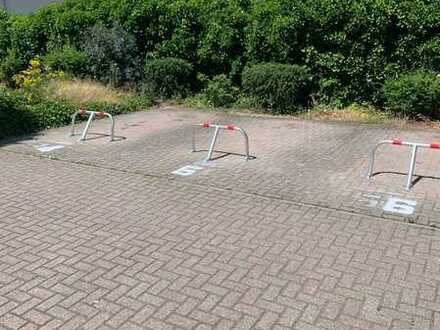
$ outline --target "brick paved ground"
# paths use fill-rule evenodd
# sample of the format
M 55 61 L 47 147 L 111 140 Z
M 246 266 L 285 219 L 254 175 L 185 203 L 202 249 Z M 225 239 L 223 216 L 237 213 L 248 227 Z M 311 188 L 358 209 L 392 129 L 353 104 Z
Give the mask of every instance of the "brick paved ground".
M 76 145 L 65 137 L 67 128 L 49 131 L 31 140 L 5 144 L 0 149 L 1 186 L 0 215 L 0 328 L 11 329 L 227 329 L 440 329 L 440 231 L 432 227 L 440 222 L 437 202 L 439 193 L 435 152 L 422 152 L 417 171 L 424 176 L 409 194 L 403 190 L 405 178 L 397 174 L 379 174 L 370 182 L 364 178 L 368 150 L 377 139 L 396 136 L 428 142 L 439 137 L 435 131 L 402 131 L 375 127 L 318 123 L 283 119 L 168 110 L 118 117 L 118 134 L 128 138 L 108 145 L 102 138 Z M 246 128 L 251 138 L 251 151 L 258 158 L 247 162 L 236 156 L 225 157 L 190 177 L 179 177 L 170 172 L 203 158 L 203 153 L 189 153 L 188 124 L 209 119 L 222 122 L 234 122 Z M 408 158 L 403 149 L 388 148 L 391 158 L 380 152 L 377 168 L 401 173 Z M 417 201 L 415 213 L 409 217 L 383 211 L 383 204 L 391 196 Z M 240 151 L 240 140 L 224 133 L 219 148 Z M 63 143 L 65 148 L 46 153 L 39 152 L 35 147 L 44 143 Z M 102 121 L 96 124 L 97 131 L 104 125 Z

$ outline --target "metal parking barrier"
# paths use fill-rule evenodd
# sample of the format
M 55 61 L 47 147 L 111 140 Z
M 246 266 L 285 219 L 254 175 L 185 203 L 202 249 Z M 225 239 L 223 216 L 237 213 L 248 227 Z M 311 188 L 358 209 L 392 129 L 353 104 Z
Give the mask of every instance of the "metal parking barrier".
M 222 125 L 206 123 L 201 123 L 203 124 L 198 124 L 194 126 L 192 137 L 192 151 L 194 152 L 196 151 L 195 132 L 197 127 L 208 128 L 215 128 L 214 133 L 210 145 L 207 156 L 204 161 L 212 161 L 212 156 L 214 149 L 220 130 L 235 131 L 240 132 L 244 139 L 245 145 L 245 159 L 248 160 L 251 158 L 249 152 L 249 141 L 248 136 L 245 130 L 239 127 L 232 125 Z
M 370 157 L 368 173 L 369 180 L 373 174 L 373 171 L 375 159 L 375 154 L 377 150 L 380 146 L 385 144 L 389 144 L 397 146 L 408 146 L 412 148 L 412 152 L 411 157 L 407 179 L 406 188 L 407 192 L 411 189 L 412 185 L 415 168 L 418 148 L 440 149 L 440 143 L 432 143 L 430 144 L 422 143 L 406 142 L 399 139 L 394 139 L 390 140 L 385 140 L 380 142 L 375 146 L 371 152 Z
M 78 115 L 83 116 L 89 115 L 86 126 L 83 132 L 79 141 L 83 141 L 86 140 L 87 135 L 90 128 L 94 119 L 97 118 L 101 119 L 107 117 L 109 118 L 110 122 L 110 141 L 114 141 L 114 120 L 112 115 L 108 113 L 104 112 L 93 111 L 89 111 L 85 109 L 79 109 L 72 117 L 72 121 L 71 132 L 70 136 L 74 136 L 75 134 L 75 122 Z

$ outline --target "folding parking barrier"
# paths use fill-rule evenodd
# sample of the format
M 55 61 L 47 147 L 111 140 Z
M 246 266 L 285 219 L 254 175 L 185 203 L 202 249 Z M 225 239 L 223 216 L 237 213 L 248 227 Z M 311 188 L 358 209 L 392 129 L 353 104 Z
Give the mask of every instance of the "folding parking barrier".
M 235 131 L 240 132 L 243 137 L 245 141 L 245 152 L 246 160 L 250 160 L 249 147 L 249 141 L 248 136 L 245 130 L 239 127 L 232 125 L 221 125 L 206 123 L 201 123 L 203 124 L 198 124 L 194 126 L 192 138 L 192 151 L 195 152 L 196 150 L 195 134 L 195 130 L 197 127 L 208 128 L 213 128 L 215 129 L 210 145 L 207 156 L 204 161 L 208 161 L 212 160 L 212 156 L 214 149 L 218 136 L 220 130 Z
M 411 190 L 415 168 L 417 154 L 418 148 L 440 149 L 440 143 L 433 143 L 429 144 L 408 142 L 403 141 L 400 139 L 394 139 L 390 140 L 386 140 L 379 142 L 371 152 L 370 157 L 368 173 L 368 178 L 372 178 L 373 170 L 375 159 L 375 154 L 377 150 L 380 146 L 385 144 L 389 144 L 397 146 L 408 146 L 412 147 L 412 152 L 410 164 L 407 179 L 406 189 L 407 191 Z
M 114 120 L 111 114 L 104 112 L 90 111 L 83 109 L 81 109 L 75 113 L 72 117 L 71 136 L 75 136 L 75 122 L 78 115 L 83 116 L 89 115 L 88 121 L 79 141 L 83 141 L 86 140 L 87 135 L 90 128 L 95 117 L 100 118 L 108 117 L 110 121 L 110 141 L 114 141 Z

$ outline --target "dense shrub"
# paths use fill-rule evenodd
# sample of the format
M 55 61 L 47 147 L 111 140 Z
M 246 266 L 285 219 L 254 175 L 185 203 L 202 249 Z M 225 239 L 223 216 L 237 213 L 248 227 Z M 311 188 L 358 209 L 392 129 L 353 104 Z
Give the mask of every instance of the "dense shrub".
M 12 92 L 0 87 L 0 139 L 7 137 L 28 133 L 51 127 L 69 124 L 71 116 L 77 107 L 69 103 L 52 101 L 47 99 L 41 98 L 29 100 L 27 96 L 18 92 Z
M 210 75 L 227 74 L 238 82 L 245 63 L 243 58 L 245 51 L 245 31 L 248 24 L 249 1 L 244 1 L 232 0 L 228 1 L 216 0 L 211 0 L 200 6 L 203 10 L 200 17 L 202 28 L 199 38 L 197 53 L 198 63 L 198 69 L 202 72 Z
M 47 37 L 42 26 L 42 22 L 36 19 L 36 16 L 32 15 L 28 16 L 20 15 L 13 15 L 10 19 L 10 25 L 8 30 L 10 39 L 10 47 L 16 50 L 17 57 L 18 55 L 21 61 L 28 63 L 30 59 L 40 55 L 46 51 Z
M 0 58 L 7 56 L 7 48 L 16 50 L 19 62 L 26 63 L 32 58 L 61 49 L 66 43 L 86 52 L 92 60 L 89 70 L 92 76 L 105 82 L 120 84 L 127 81 L 140 80 L 142 71 L 135 68 L 143 66 L 143 59 L 171 57 L 184 59 L 193 65 L 194 70 L 210 76 L 225 74 L 239 85 L 243 67 L 254 63 L 273 62 L 294 65 L 307 66 L 320 85 L 316 97 L 322 103 L 348 104 L 354 102 L 367 102 L 382 105 L 382 87 L 384 82 L 402 73 L 421 69 L 440 71 L 440 40 L 438 34 L 440 30 L 440 2 L 433 0 L 359 0 L 355 1 L 339 0 L 150 0 L 67 0 L 47 7 L 30 16 L 0 14 Z M 85 41 L 87 49 L 79 48 Z M 120 28 L 111 28 L 115 24 Z
M 417 117 L 420 115 L 436 119 L 440 119 L 440 75 L 432 72 L 417 71 L 409 74 L 405 74 L 394 80 L 390 80 L 386 82 L 383 89 L 385 102 L 385 106 L 392 111 L 410 117 Z
M 31 99 L 21 93 L 16 91 L 12 92 L 0 87 L 0 139 L 27 133 L 32 133 L 44 129 L 53 127 L 66 125 L 70 123 L 71 115 L 79 108 L 80 104 L 76 104 L 63 101 L 56 101 L 43 97 L 36 96 Z M 131 97 L 117 103 L 96 102 L 81 104 L 90 110 L 95 111 L 103 111 L 108 112 L 114 115 L 131 112 L 149 107 L 152 103 L 151 99 L 140 97 Z
M 244 89 L 247 94 L 255 98 L 261 107 L 273 110 L 280 113 L 286 113 L 300 109 L 308 104 L 312 86 L 312 77 L 306 68 L 302 66 L 272 63 L 259 64 L 246 68 L 243 73 L 242 80 Z
M 9 26 L 9 16 L 5 10 L 1 9 L 0 10 L 0 61 L 7 55 L 7 51 L 10 46 L 10 39 L 8 30 Z
M 20 88 L 28 98 L 29 100 L 38 94 L 39 90 L 43 84 L 51 80 L 61 78 L 64 76 L 64 73 L 60 71 L 53 71 L 43 65 L 39 59 L 32 59 L 29 64 L 28 68 L 13 76 L 12 78 L 17 88 Z
M 424 67 L 431 51 L 438 52 L 430 41 L 436 38 L 440 25 L 440 2 L 427 0 L 409 1 L 392 0 L 388 1 L 372 0 L 349 1 L 343 0 L 268 0 L 253 2 L 249 27 L 246 36 L 246 52 L 248 59 L 253 62 L 278 62 L 301 65 L 306 64 L 318 80 L 325 80 L 338 88 L 327 88 L 322 90 L 321 95 L 323 99 L 334 99 L 335 95 L 325 93 L 338 92 L 337 96 L 344 104 L 356 101 L 367 101 L 380 104 L 382 83 L 399 72 Z M 427 55 L 420 57 L 420 51 Z M 419 47 L 425 45 L 424 50 Z
M 66 125 L 70 123 L 72 114 L 79 108 L 73 104 L 68 103 L 64 102 L 59 102 L 46 99 L 40 99 L 39 101 L 34 101 L 26 106 L 27 111 L 30 112 L 34 119 L 34 124 L 33 131 L 37 131 L 43 129 Z
M 136 56 L 136 43 L 134 37 L 123 29 L 120 25 L 116 24 L 110 28 L 100 25 L 96 25 L 89 29 L 85 34 L 82 45 L 82 50 L 89 58 L 87 70 L 93 78 L 114 85 L 122 85 L 123 83 L 133 81 L 139 78 L 139 60 Z
M 144 72 L 145 78 L 145 84 L 151 88 L 155 94 L 163 98 L 168 98 L 174 96 L 185 96 L 191 89 L 195 81 L 195 76 L 193 66 L 184 60 L 175 58 L 165 58 L 163 59 L 147 59 Z
M 25 68 L 27 63 L 20 57 L 16 49 L 13 48 L 8 50 L 7 56 L 0 61 L 0 81 L 2 81 L 12 88 L 16 85 L 13 79 L 12 79 L 14 75 L 18 73 Z
M 159 38 L 151 51 L 147 52 L 150 57 L 161 58 L 179 58 L 193 63 L 197 63 L 197 49 L 200 38 L 199 35 L 202 28 L 200 23 L 201 9 L 200 4 L 196 1 L 177 0 L 168 2 L 164 1 L 159 1 L 161 4 L 161 14 L 159 18 L 159 25 L 155 27 L 149 27 L 153 30 L 157 30 Z
M 76 76 L 81 76 L 87 72 L 87 67 L 89 59 L 86 54 L 77 50 L 69 46 L 65 46 L 60 49 L 55 49 L 48 53 L 42 58 L 45 65 L 53 70 L 63 71 L 63 72 L 72 74 Z
M 35 129 L 38 129 L 36 119 L 34 115 L 25 108 L 26 101 L 24 97 L 7 92 L 4 88 L 0 88 L 0 139 L 7 137 L 30 132 Z
M 228 107 L 232 105 L 237 99 L 239 91 L 237 87 L 233 86 L 232 81 L 225 75 L 218 75 L 214 76 L 212 80 L 208 81 L 207 85 L 202 91 L 202 95 L 205 102 L 209 105 L 215 107 Z

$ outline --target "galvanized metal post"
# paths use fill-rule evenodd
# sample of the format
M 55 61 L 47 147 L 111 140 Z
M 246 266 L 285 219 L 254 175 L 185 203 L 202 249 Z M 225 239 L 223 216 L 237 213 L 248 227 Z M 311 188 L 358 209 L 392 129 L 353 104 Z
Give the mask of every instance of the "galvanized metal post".
M 195 138 L 196 132 L 196 126 L 194 126 L 192 130 L 192 152 L 196 152 L 196 136 Z
M 95 112 L 90 112 L 90 115 L 85 128 L 79 141 L 84 141 L 86 138 L 88 132 L 92 124 L 92 122 L 95 117 Z
M 245 146 L 246 160 L 248 160 L 250 159 L 249 148 L 249 141 L 247 133 L 242 129 L 240 128 L 236 128 L 236 130 L 237 130 L 241 133 L 245 140 Z
M 414 173 L 415 169 L 417 152 L 418 148 L 418 145 L 414 145 L 412 149 L 412 154 L 410 164 L 407 181 L 406 189 L 408 192 L 411 188 L 412 184 L 412 180 Z
M 215 145 L 218 135 L 220 128 L 221 127 L 217 126 L 215 127 L 215 131 L 212 138 L 211 144 L 209 149 L 208 154 L 205 160 L 205 161 L 209 161 L 212 160 L 212 156 L 214 149 Z
M 110 141 L 113 142 L 114 140 L 114 129 L 115 123 L 112 115 L 108 114 L 104 114 L 109 118 L 110 122 Z
M 76 118 L 78 114 L 78 112 L 76 112 L 76 113 L 72 115 L 71 131 L 70 136 L 74 136 L 75 134 L 75 124 Z

